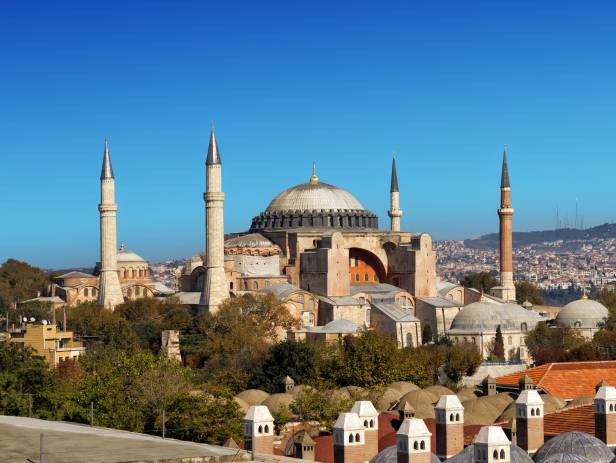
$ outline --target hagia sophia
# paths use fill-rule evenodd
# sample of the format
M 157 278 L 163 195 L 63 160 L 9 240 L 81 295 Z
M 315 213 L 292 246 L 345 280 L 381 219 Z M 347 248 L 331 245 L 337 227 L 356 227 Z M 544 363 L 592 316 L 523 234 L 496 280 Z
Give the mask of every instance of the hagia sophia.
M 250 219 L 245 232 L 224 234 L 224 195 L 222 181 L 222 156 L 212 127 L 206 161 L 206 190 L 204 194 L 206 223 L 206 249 L 187 260 L 176 272 L 177 287 L 172 290 L 152 280 L 147 261 L 122 245 L 117 249 L 115 182 L 109 147 L 105 141 L 100 179 L 101 201 L 99 205 L 101 258 L 91 274 L 73 271 L 55 278 L 46 299 L 71 305 L 86 301 L 97 301 L 99 305 L 112 309 L 125 300 L 143 297 L 175 297 L 196 311 L 215 312 L 224 299 L 250 292 L 270 293 L 278 297 L 301 323 L 301 328 L 280 334 L 285 338 L 312 342 L 332 340 L 370 328 L 396 337 L 400 347 L 420 345 L 427 325 L 434 340 L 447 335 L 453 342 L 474 344 L 486 358 L 499 326 L 503 335 L 506 360 L 531 362 L 525 343 L 525 334 L 546 318 L 529 304 L 517 305 L 512 260 L 512 221 L 511 188 L 506 148 L 503 153 L 498 214 L 500 227 L 500 284 L 487 294 L 438 279 L 431 235 L 401 230 L 401 195 L 395 157 L 392 161 L 389 195 L 390 203 L 388 228 L 380 227 L 378 215 L 366 209 L 352 193 L 323 181 L 318 177 L 315 164 L 307 182 L 286 189 L 274 197 L 264 210 Z M 600 303 L 583 298 L 564 307 L 554 323 L 566 324 L 586 337 L 592 337 L 607 316 L 607 309 Z

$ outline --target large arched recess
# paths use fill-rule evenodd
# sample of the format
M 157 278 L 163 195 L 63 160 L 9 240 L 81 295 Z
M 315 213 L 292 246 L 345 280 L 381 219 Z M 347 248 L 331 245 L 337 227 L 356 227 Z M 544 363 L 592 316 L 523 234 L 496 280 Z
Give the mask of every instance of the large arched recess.
M 371 252 L 361 248 L 349 248 L 349 271 L 351 284 L 376 284 L 386 281 L 386 270 L 379 257 Z

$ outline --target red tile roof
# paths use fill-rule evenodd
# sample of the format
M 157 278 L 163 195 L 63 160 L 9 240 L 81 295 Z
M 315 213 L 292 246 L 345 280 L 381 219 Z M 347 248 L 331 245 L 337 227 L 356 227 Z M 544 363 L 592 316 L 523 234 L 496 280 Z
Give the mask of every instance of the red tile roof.
M 573 362 L 551 363 L 497 378 L 497 385 L 517 387 L 518 382 L 524 375 L 528 375 L 538 387 L 550 394 L 566 400 L 570 400 L 580 397 L 594 397 L 596 384 L 604 380 L 611 384 L 616 384 L 616 361 L 590 361 L 588 362 Z
M 544 433 L 547 435 L 557 435 L 566 432 L 575 431 L 579 431 L 594 435 L 595 431 L 594 412 L 594 404 L 588 404 L 575 407 L 568 408 L 544 415 Z

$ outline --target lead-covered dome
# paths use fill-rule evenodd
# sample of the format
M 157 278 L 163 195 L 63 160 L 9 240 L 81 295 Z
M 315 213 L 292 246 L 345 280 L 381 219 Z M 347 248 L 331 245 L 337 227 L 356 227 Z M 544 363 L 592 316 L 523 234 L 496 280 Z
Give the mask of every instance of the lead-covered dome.
M 535 463 L 546 463 L 559 462 L 560 455 L 576 455 L 585 458 L 594 463 L 610 463 L 614 458 L 614 453 L 601 441 L 595 437 L 585 433 L 584 432 L 568 432 L 560 434 L 547 441 L 537 452 L 534 457 Z
M 363 206 L 350 192 L 330 184 L 320 182 L 314 171 L 310 181 L 285 190 L 278 194 L 270 203 L 264 212 L 252 219 L 251 232 L 284 229 L 306 228 L 363 229 L 378 229 L 378 217 L 373 213 L 367 210 Z
M 556 317 L 554 322 L 576 328 L 597 329 L 609 317 L 609 311 L 604 305 L 594 300 L 585 298 L 571 302 L 563 307 Z
M 465 306 L 461 311 L 456 314 L 452 323 L 451 330 L 454 334 L 458 330 L 461 332 L 479 332 L 484 331 L 495 332 L 499 325 L 502 331 L 526 331 L 534 329 L 537 323 L 543 319 L 534 311 L 527 310 L 516 304 L 499 304 L 482 301 L 478 301 Z
M 387 447 L 380 452 L 374 457 L 370 461 L 370 463 L 397 463 L 397 448 L 395 444 L 391 446 Z M 438 457 L 432 453 L 430 456 L 430 463 L 441 463 Z

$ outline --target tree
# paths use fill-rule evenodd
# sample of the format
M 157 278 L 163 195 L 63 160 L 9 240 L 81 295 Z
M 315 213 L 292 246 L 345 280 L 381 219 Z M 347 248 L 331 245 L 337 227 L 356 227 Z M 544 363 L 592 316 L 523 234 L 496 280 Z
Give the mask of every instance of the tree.
M 498 286 L 498 281 L 488 272 L 480 272 L 478 273 L 471 273 L 466 275 L 460 282 L 462 286 L 475 289 L 487 293 L 493 287 Z
M 540 305 L 544 304 L 544 299 L 539 288 L 531 283 L 525 281 L 515 282 L 516 294 L 516 300 L 518 304 L 522 304 L 526 301 L 528 301 L 534 305 Z
M 613 290 L 606 287 L 604 287 L 599 294 L 597 300 L 601 303 L 607 308 L 609 312 L 609 316 L 604 325 L 605 328 L 612 331 L 616 331 L 616 291 Z
M 586 352 L 580 349 L 585 344 L 587 344 L 586 340 L 568 326 L 562 325 L 555 327 L 549 327 L 546 322 L 539 322 L 535 328 L 529 332 L 526 338 L 526 344 L 531 355 L 537 365 L 554 362 L 573 360 L 576 352 L 587 356 Z
M 305 384 L 314 382 L 316 372 L 314 363 L 315 357 L 315 349 L 310 345 L 304 342 L 284 341 L 272 346 L 267 355 L 263 363 L 257 370 L 249 383 L 250 387 L 263 389 L 271 393 L 280 392 L 284 392 L 284 378 L 288 375 L 294 380 L 296 384 Z
M 455 345 L 448 348 L 445 355 L 444 372 L 456 385 L 464 376 L 472 376 L 481 363 L 482 361 L 482 357 L 475 346 L 467 344 Z
M 204 314 L 197 322 L 197 329 L 205 339 L 200 354 L 204 359 L 206 368 L 213 373 L 230 368 L 237 371 L 252 374 L 263 361 L 271 345 L 277 341 L 280 330 L 287 330 L 297 326 L 298 322 L 290 313 L 282 301 L 270 294 L 255 294 L 250 293 L 234 298 L 229 298 L 221 304 L 217 312 Z
M 348 411 L 352 405 L 353 399 L 342 399 L 339 394 L 333 394 L 331 390 L 327 390 L 322 383 L 314 388 L 304 388 L 298 395 L 290 407 L 292 412 L 297 415 L 300 421 L 319 421 L 320 425 L 328 429 L 332 427 L 339 414 L 344 411 Z
M 495 336 L 493 344 L 491 347 L 490 355 L 496 359 L 500 361 L 505 361 L 504 341 L 501 328 L 499 324 L 497 327 Z
M 425 323 L 422 332 L 422 343 L 424 344 L 428 344 L 432 342 L 433 338 L 431 325 L 427 323 Z
M 26 263 L 13 259 L 9 259 L 0 266 L 0 308 L 5 309 L 10 307 L 17 302 L 37 297 L 49 284 L 49 280 L 43 271 Z

